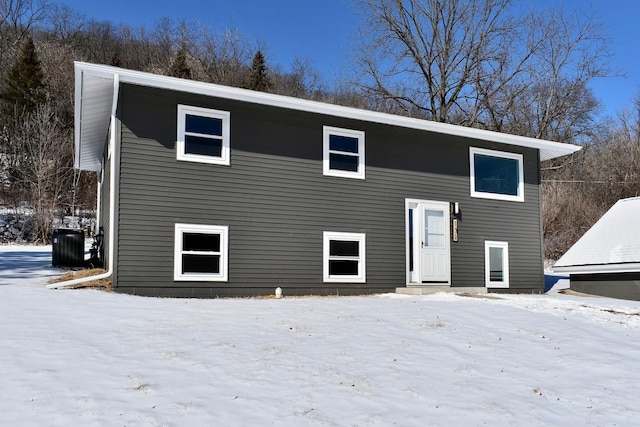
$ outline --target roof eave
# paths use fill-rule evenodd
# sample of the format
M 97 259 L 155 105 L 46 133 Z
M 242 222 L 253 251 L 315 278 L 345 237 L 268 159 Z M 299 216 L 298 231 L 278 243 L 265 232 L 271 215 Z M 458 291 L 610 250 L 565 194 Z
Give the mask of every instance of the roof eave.
M 571 154 L 581 149 L 580 146 L 506 134 L 480 129 L 466 127 L 354 108 L 255 91 L 184 79 L 153 74 L 103 65 L 92 64 L 83 62 L 76 62 L 76 153 L 78 157 L 76 167 L 85 167 L 95 170 L 96 164 L 95 153 L 87 154 L 83 163 L 82 145 L 83 107 L 78 107 L 86 98 L 84 80 L 87 76 L 99 77 L 113 80 L 115 75 L 118 75 L 120 82 L 217 97 L 309 112 L 422 130 L 427 131 L 536 149 L 540 151 L 540 160 L 543 161 Z
M 640 262 L 634 263 L 604 264 L 580 265 L 564 266 L 552 267 L 552 271 L 555 273 L 572 274 L 596 274 L 621 273 L 640 272 Z
M 114 82 L 118 74 L 111 71 L 81 67 L 76 63 L 75 72 L 75 101 L 74 146 L 75 150 L 74 167 L 80 170 L 91 171 L 99 171 L 101 167 L 101 160 L 108 133 L 111 112 L 113 108 Z

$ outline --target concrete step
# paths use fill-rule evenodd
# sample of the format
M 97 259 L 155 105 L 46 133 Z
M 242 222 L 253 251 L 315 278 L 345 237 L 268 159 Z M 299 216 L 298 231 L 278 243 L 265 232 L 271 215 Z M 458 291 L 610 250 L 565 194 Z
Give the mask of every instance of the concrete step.
M 427 295 L 439 292 L 462 293 L 472 293 L 483 294 L 487 293 L 487 288 L 483 287 L 461 287 L 439 286 L 435 286 L 430 285 L 426 286 L 416 286 L 402 287 L 396 288 L 396 293 L 400 294 L 409 295 Z

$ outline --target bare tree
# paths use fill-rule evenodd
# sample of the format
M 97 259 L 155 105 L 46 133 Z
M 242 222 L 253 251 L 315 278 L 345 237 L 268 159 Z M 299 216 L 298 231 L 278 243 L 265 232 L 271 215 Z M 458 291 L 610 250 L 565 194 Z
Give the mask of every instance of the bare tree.
M 53 218 L 65 207 L 64 202 L 69 191 L 72 186 L 73 170 L 71 135 L 71 131 L 64 126 L 51 103 L 46 103 L 39 106 L 33 113 L 24 115 L 15 131 L 14 139 L 18 142 L 14 146 L 20 148 L 7 153 L 19 166 L 15 178 L 24 190 L 23 197 L 25 202 L 32 208 L 35 225 L 35 242 L 45 243 L 49 241 L 53 224 Z
M 293 62 L 290 66 L 290 71 L 286 72 L 277 66 L 273 67 L 273 71 L 272 75 L 273 81 L 273 92 L 279 94 L 301 98 L 320 100 L 328 100 L 326 98 L 329 93 L 320 75 L 314 69 L 309 59 L 295 58 Z
M 205 81 L 237 87 L 241 87 L 244 83 L 255 51 L 262 49 L 255 43 L 250 41 L 237 30 L 230 28 L 219 34 L 213 33 L 205 28 L 200 28 L 197 37 L 197 43 L 191 50 L 200 65 L 194 69 L 194 78 Z
M 539 138 L 568 142 L 584 142 L 584 138 L 592 135 L 595 113 L 598 109 L 598 103 L 588 85 L 594 78 L 606 76 L 610 71 L 604 60 L 608 57 L 608 41 L 600 24 L 589 16 L 577 15 L 571 18 L 559 11 L 551 9 L 541 14 L 531 14 L 527 20 L 527 38 L 536 40 L 536 48 L 531 50 L 525 68 L 518 79 L 512 80 L 498 92 L 496 97 L 488 97 L 486 108 L 492 121 L 487 123 L 487 128 Z
M 83 14 L 75 10 L 64 4 L 55 4 L 48 7 L 48 12 L 46 21 L 46 25 L 51 39 L 55 40 L 59 43 L 64 44 L 72 48 L 78 48 L 77 43 L 80 39 L 81 34 L 86 30 L 86 26 L 88 22 L 88 18 Z
M 66 127 L 73 127 L 74 85 L 73 62 L 76 58 L 73 48 L 69 45 L 60 42 L 52 38 L 42 37 L 37 46 L 38 55 L 44 74 L 44 80 L 47 90 L 47 96 L 50 103 L 54 104 L 57 112 Z
M 357 0 L 367 15 L 361 46 L 355 59 L 360 74 L 357 83 L 370 98 L 375 107 L 438 121 L 512 132 L 538 137 L 567 134 L 567 128 L 586 122 L 596 105 L 586 84 L 593 78 L 605 75 L 606 40 L 597 22 L 579 17 L 571 20 L 559 11 L 551 10 L 519 16 L 512 13 L 512 0 Z M 580 110 L 574 107 L 575 101 L 581 101 Z
M 616 121 L 612 119 L 600 125 L 588 144 L 580 152 L 573 155 L 561 165 L 543 170 L 542 194 L 543 198 L 543 227 L 545 243 L 545 253 L 548 259 L 556 259 L 561 255 L 576 241 L 619 199 L 640 196 L 640 114 L 636 104 L 635 108 L 626 110 Z
M 518 25 L 503 17 L 508 0 L 471 0 L 463 2 L 459 0 L 364 0 L 359 2 L 367 15 L 364 37 L 364 44 L 356 60 L 364 77 L 360 82 L 362 89 L 380 102 L 392 101 L 408 114 L 424 116 L 436 121 L 453 122 L 454 111 L 462 102 L 476 104 L 480 101 L 476 83 L 493 58 L 507 58 L 504 51 L 509 48 L 498 43 L 502 34 L 512 34 Z

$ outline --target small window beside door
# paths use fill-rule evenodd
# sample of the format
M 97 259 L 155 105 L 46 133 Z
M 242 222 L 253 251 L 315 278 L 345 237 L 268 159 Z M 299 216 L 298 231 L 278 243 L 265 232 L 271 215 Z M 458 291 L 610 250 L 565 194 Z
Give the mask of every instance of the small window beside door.
M 508 242 L 485 241 L 485 283 L 487 288 L 509 288 L 509 265 Z

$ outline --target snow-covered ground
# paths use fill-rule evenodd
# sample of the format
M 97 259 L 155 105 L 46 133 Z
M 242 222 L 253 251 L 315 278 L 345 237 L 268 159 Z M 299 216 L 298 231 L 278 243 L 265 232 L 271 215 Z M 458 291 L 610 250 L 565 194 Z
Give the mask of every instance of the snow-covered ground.
M 158 426 L 472 426 L 477 425 L 640 426 L 640 302 L 561 295 L 480 298 L 441 294 L 429 296 L 384 295 L 369 297 L 200 300 L 144 298 L 90 290 L 48 290 L 43 286 L 47 278 L 61 273 L 50 267 L 50 247 L 0 247 L 0 426 L 67 426 L 71 425 Z

